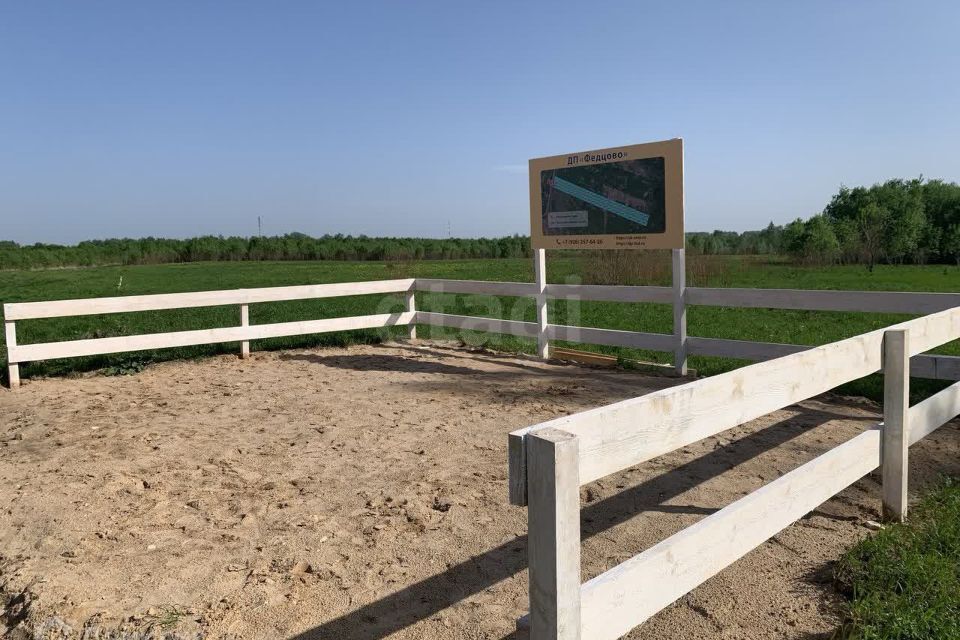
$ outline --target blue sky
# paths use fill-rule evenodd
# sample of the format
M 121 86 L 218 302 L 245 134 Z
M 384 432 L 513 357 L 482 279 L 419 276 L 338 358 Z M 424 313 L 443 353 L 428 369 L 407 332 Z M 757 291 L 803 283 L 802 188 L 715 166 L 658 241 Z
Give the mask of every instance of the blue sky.
M 23 242 L 67 242 L 100 237 L 256 234 L 256 217 L 263 216 L 265 234 L 290 232 L 433 236 L 479 236 L 529 232 L 526 160 L 533 157 L 677 137 L 685 138 L 687 229 L 750 229 L 817 213 L 840 184 L 867 184 L 902 175 L 960 180 L 960 2 L 476 2 L 139 2 L 7 0 L 0 5 L 0 237 Z

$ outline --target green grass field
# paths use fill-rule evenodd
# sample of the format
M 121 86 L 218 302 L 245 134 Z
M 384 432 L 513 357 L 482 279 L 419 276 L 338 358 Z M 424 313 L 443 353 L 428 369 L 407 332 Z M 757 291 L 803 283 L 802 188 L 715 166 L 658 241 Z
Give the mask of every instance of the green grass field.
M 839 589 L 847 596 L 846 621 L 836 637 L 851 640 L 923 640 L 960 638 L 960 524 L 960 484 L 953 480 L 932 491 L 912 513 L 907 523 L 890 526 L 852 548 L 837 565 L 836 576 Z
M 3 272 L 0 278 L 0 301 L 9 302 L 372 280 L 409 277 L 421 277 L 532 282 L 532 262 L 519 259 L 393 263 L 359 262 L 227 262 Z M 957 291 L 960 287 L 960 270 L 950 266 L 879 266 L 871 273 L 861 266 L 799 267 L 779 260 L 727 257 L 714 259 L 711 269 L 691 269 L 687 279 L 691 286 L 753 287 L 869 290 Z M 816 345 L 873 330 L 909 318 L 904 315 L 698 307 L 688 309 L 688 335 Z M 240 320 L 237 306 L 22 321 L 17 323 L 20 344 L 236 325 Z M 673 316 L 669 305 L 551 301 L 550 322 L 595 327 L 670 333 Z M 400 295 L 348 297 L 251 305 L 251 323 L 277 322 L 398 311 L 403 308 Z M 23 364 L 20 374 L 25 378 L 104 368 L 109 372 L 135 370 L 152 361 L 240 351 L 236 344 L 226 344 Z M 418 309 L 533 321 L 536 314 L 531 299 L 431 294 L 418 294 Z M 267 340 L 253 343 L 254 349 L 375 341 L 390 335 L 386 329 Z M 505 350 L 533 351 L 533 342 L 516 337 L 420 327 L 421 338 L 462 338 L 467 343 Z M 548 260 L 550 282 L 579 282 L 584 265 L 574 256 L 561 254 Z M 744 364 L 741 360 L 693 357 L 690 366 L 709 376 Z M 664 363 L 670 362 L 670 354 L 593 346 L 576 345 L 586 349 Z M 880 387 L 876 377 L 846 386 L 842 391 L 877 397 Z M 943 385 L 917 382 L 917 395 Z M 952 343 L 938 352 L 960 354 L 959 346 Z M 661 272 L 646 284 L 668 284 Z M 0 355 L 5 365 L 5 348 Z

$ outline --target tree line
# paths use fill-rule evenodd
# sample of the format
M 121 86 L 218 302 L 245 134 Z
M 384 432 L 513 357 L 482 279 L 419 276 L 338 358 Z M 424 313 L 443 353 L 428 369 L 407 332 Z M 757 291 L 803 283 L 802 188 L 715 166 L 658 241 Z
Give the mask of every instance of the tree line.
M 781 253 L 783 227 L 775 225 L 771 222 L 765 229 L 758 231 L 751 231 L 739 232 L 718 230 L 711 232 L 686 232 L 686 247 L 688 252 L 697 254 L 710 255 L 768 255 Z
M 802 263 L 837 263 L 874 265 L 878 263 L 960 263 L 960 184 L 919 178 L 910 180 L 895 179 L 868 187 L 841 187 L 820 214 L 783 225 L 770 224 L 762 230 L 739 232 L 729 231 L 687 232 L 685 245 L 691 253 L 709 255 L 788 255 Z M 154 238 L 91 240 L 72 245 L 40 244 L 22 245 L 9 241 L 0 241 L 0 269 L 44 268 L 116 264 L 131 265 L 205 261 L 314 260 L 389 261 L 488 258 L 530 258 L 530 236 L 515 235 L 498 238 L 454 238 L 444 239 L 350 236 L 341 234 L 312 237 L 299 232 L 278 236 L 231 237 L 205 236 L 187 239 Z
M 0 241 L 0 269 L 17 269 L 120 264 L 125 265 L 220 261 L 344 260 L 350 261 L 433 260 L 479 258 L 508 258 L 531 257 L 529 237 L 516 235 L 497 238 L 462 239 L 380 238 L 363 236 L 331 235 L 313 237 L 300 233 L 291 233 L 280 236 L 229 237 L 205 236 L 187 239 L 172 239 L 156 238 L 91 240 L 72 245 L 41 244 L 21 245 L 8 241 Z
M 71 245 L 41 243 L 21 245 L 11 241 L 0 241 L 0 269 L 35 269 L 85 266 L 158 264 L 209 261 L 289 261 L 312 260 L 363 261 L 397 261 L 493 258 L 529 258 L 532 254 L 529 236 L 516 235 L 498 238 L 462 239 L 388 238 L 341 235 L 326 235 L 318 238 L 299 233 L 285 235 L 244 237 L 204 236 L 186 239 L 155 238 L 90 240 Z M 779 252 L 779 238 L 784 228 L 771 224 L 766 230 L 739 233 L 723 231 L 687 233 L 687 247 L 691 252 L 706 254 L 770 254 Z
M 687 233 L 687 250 L 703 254 L 777 254 L 791 256 L 799 262 L 811 264 L 864 264 L 871 268 L 878 263 L 954 263 L 960 265 L 960 185 L 949 181 L 916 179 L 894 179 L 868 187 L 841 187 L 821 212 L 805 220 L 801 218 L 782 226 L 771 223 L 763 230 L 740 232 Z
M 803 262 L 824 263 L 860 263 L 872 268 L 876 263 L 952 263 L 960 265 L 960 185 L 939 180 L 910 179 L 895 179 L 868 187 L 840 188 L 821 213 L 806 220 L 798 219 L 782 228 L 780 239 L 780 252 L 788 254 Z

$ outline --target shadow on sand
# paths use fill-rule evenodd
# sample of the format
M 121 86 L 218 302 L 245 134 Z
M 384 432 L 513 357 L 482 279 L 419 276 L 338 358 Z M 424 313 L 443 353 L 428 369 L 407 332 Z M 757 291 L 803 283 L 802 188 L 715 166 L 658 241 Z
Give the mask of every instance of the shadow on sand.
M 423 347 L 410 347 L 402 345 L 378 345 L 378 349 L 392 349 L 396 354 L 323 355 L 310 353 L 284 354 L 280 356 L 280 360 L 308 362 L 330 367 L 362 371 L 380 371 L 410 373 L 450 374 L 474 376 L 503 376 L 527 374 L 553 375 L 553 371 L 522 360 L 523 356 L 499 356 L 476 350 L 468 351 L 461 349 L 454 351 Z M 461 359 L 468 356 L 471 361 L 477 360 L 520 371 L 487 371 L 447 363 L 443 360 Z M 550 363 L 555 366 L 564 366 L 559 363 Z
M 378 640 L 434 615 L 446 608 L 527 569 L 526 536 L 521 536 L 383 598 L 295 636 L 293 640 Z M 584 506 L 581 512 L 581 538 L 587 539 L 626 521 L 643 511 L 660 511 L 708 514 L 714 509 L 662 504 L 724 471 L 784 444 L 833 418 L 829 412 L 804 410 L 800 415 L 777 423 L 612 496 Z M 526 632 L 513 632 L 503 640 L 526 637 Z

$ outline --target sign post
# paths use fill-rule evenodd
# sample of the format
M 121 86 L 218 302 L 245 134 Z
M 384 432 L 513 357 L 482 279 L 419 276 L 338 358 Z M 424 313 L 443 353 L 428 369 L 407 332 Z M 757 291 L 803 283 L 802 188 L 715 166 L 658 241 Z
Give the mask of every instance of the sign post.
M 675 341 L 674 354 L 674 361 L 675 373 L 680 376 L 687 376 L 687 336 L 686 315 L 685 248 L 672 249 L 673 331 Z
M 545 249 L 604 249 L 623 250 L 672 249 L 674 362 L 677 374 L 686 375 L 687 345 L 686 332 L 683 170 L 683 148 L 681 138 L 663 141 L 534 159 L 529 161 L 531 217 L 531 234 L 537 287 L 538 353 L 542 359 L 548 357 L 545 258 Z
M 538 356 L 542 359 L 547 359 L 549 355 L 549 345 L 547 337 L 547 329 L 548 319 L 547 315 L 546 278 L 546 254 L 545 249 L 534 249 L 534 262 L 535 280 L 537 288 L 537 295 L 536 299 L 538 328 L 537 351 Z

